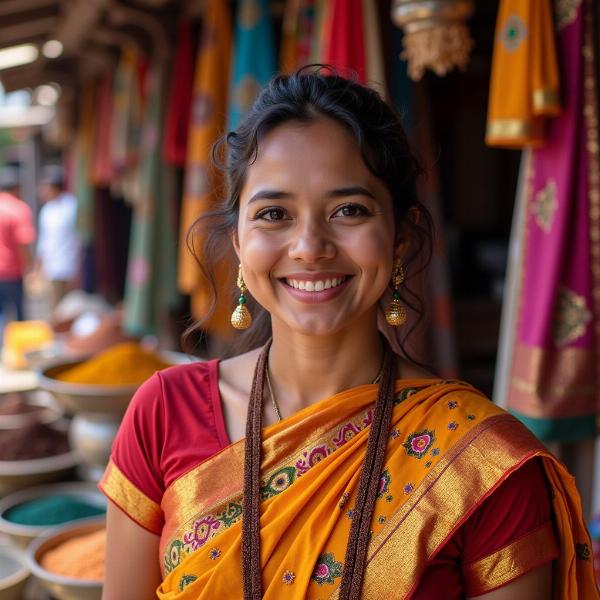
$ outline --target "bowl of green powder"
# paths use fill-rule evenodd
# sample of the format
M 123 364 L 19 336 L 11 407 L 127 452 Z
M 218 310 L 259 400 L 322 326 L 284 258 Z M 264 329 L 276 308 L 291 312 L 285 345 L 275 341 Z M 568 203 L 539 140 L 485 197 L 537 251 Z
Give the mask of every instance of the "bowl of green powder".
M 106 510 L 106 498 L 100 493 L 95 484 L 83 482 L 73 482 L 45 485 L 27 489 L 11 494 L 0 500 L 0 532 L 9 536 L 20 546 L 25 547 L 34 539 L 38 537 L 51 528 L 79 520 L 104 515 Z

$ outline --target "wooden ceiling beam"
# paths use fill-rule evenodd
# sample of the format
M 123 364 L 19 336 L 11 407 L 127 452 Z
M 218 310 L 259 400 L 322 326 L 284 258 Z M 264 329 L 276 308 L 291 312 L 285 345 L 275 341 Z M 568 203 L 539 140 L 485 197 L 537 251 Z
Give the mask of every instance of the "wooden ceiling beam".
M 0 16 L 5 16 L 12 15 L 58 4 L 56 0 L 4 0 L 0 2 Z
M 55 39 L 59 40 L 63 44 L 64 54 L 74 54 L 82 47 L 86 37 L 92 29 L 100 21 L 108 0 L 72 0 L 64 10 L 64 15 L 60 20 L 55 29 L 54 34 Z
M 26 43 L 31 40 L 43 36 L 49 36 L 57 26 L 60 20 L 56 17 L 49 17 L 25 22 L 19 24 L 14 24 L 4 28 L 0 24 L 0 48 L 22 43 Z

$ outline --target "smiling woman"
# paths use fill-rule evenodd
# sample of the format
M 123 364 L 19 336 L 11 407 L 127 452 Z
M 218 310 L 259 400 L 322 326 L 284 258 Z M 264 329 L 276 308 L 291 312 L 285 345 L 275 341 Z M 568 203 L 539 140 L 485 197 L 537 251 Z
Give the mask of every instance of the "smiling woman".
M 225 599 L 294 598 L 487 598 L 500 599 L 596 598 L 589 538 L 582 521 L 579 497 L 569 474 L 517 420 L 496 407 L 467 383 L 439 380 L 409 360 L 393 327 L 402 324 L 404 311 L 419 313 L 420 305 L 405 283 L 428 259 L 431 231 L 429 215 L 416 198 L 416 179 L 421 171 L 409 148 L 399 118 L 375 92 L 326 70 L 312 69 L 272 79 L 238 129 L 224 139 L 229 190 L 221 205 L 191 231 L 206 241 L 203 268 L 209 276 L 227 244 L 239 258 L 239 310 L 250 308 L 253 319 L 234 319 L 237 326 L 249 326 L 236 355 L 226 360 L 173 367 L 155 375 L 136 394 L 124 419 L 101 487 L 109 497 L 105 598 Z M 130 573 L 144 573 L 143 582 Z

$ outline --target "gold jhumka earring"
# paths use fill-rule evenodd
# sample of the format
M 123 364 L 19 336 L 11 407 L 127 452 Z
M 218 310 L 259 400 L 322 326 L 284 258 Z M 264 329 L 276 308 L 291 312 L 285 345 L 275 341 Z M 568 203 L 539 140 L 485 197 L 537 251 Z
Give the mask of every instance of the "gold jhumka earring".
M 247 300 L 245 294 L 247 290 L 243 277 L 241 263 L 239 266 L 237 280 L 237 286 L 240 290 L 240 295 L 238 301 L 238 305 L 233 312 L 231 316 L 231 323 L 234 328 L 240 330 L 248 329 L 252 323 L 252 318 L 246 306 Z
M 391 281 L 393 290 L 392 293 L 392 300 L 385 313 L 386 319 L 389 324 L 396 327 L 404 324 L 407 319 L 407 315 L 405 307 L 401 303 L 401 299 L 399 289 L 405 278 L 404 270 L 401 263 L 400 259 L 397 259 L 394 264 Z

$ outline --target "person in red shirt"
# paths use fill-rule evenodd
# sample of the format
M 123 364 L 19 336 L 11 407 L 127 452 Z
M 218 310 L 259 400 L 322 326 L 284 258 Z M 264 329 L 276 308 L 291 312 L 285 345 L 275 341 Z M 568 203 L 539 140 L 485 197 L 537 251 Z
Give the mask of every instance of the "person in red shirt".
M 19 198 L 19 174 L 17 169 L 12 167 L 5 167 L 0 172 L 0 325 L 8 310 L 14 311 L 17 320 L 23 320 L 24 316 L 23 305 L 23 275 L 30 268 L 32 261 L 30 246 L 35 240 L 36 234 L 30 207 L 24 201 Z

